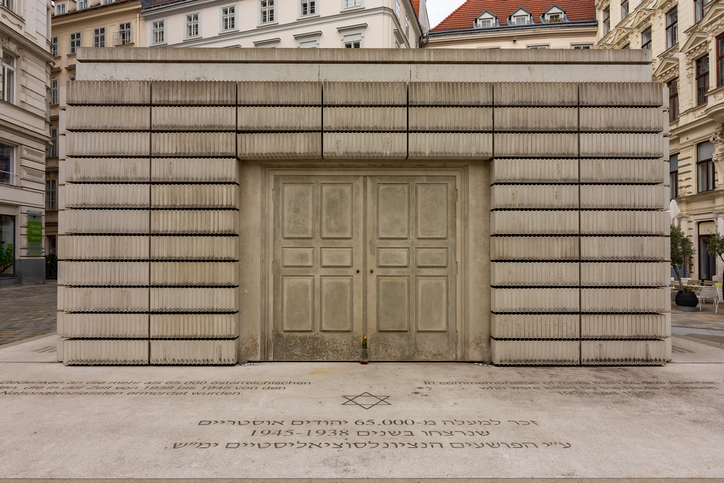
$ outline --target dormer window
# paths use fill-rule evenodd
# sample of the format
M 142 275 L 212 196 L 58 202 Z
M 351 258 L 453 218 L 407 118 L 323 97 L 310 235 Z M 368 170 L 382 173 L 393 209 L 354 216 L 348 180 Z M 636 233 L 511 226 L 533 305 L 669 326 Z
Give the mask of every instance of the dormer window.
M 477 23 L 478 28 L 491 28 L 493 25 L 493 19 L 479 19 L 478 18 Z
M 512 14 L 510 18 L 510 25 L 517 25 L 515 26 L 527 25 L 531 23 L 531 13 L 524 8 L 520 8 Z
M 551 13 L 547 15 L 547 19 L 545 19 L 549 22 L 558 22 L 562 21 L 562 15 L 559 13 Z
M 562 22 L 566 20 L 565 11 L 559 6 L 554 4 L 554 5 L 544 12 L 542 18 L 545 22 L 552 23 Z
M 484 10 L 476 19 L 474 25 L 475 28 L 483 29 L 492 28 L 497 26 L 497 17 L 493 13 L 488 10 Z

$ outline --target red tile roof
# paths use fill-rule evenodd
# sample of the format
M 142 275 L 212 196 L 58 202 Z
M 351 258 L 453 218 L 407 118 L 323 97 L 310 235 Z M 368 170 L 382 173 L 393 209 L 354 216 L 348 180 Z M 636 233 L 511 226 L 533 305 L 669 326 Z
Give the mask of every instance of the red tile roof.
M 416 14 L 419 19 L 420 9 L 420 0 L 412 0 L 412 4 Z
M 537 24 L 541 23 L 540 16 L 554 4 L 562 8 L 570 21 L 578 21 L 595 20 L 595 9 L 594 0 L 467 0 L 439 24 L 430 30 L 433 32 L 472 29 L 475 20 L 483 11 L 488 10 L 496 15 L 500 26 L 507 26 L 507 18 L 522 6 L 533 14 L 533 22 Z

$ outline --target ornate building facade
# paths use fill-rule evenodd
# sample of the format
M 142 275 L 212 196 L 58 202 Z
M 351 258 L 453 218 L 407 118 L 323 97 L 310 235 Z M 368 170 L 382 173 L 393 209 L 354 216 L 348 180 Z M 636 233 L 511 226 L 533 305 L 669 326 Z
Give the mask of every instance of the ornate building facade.
M 697 251 L 690 278 L 721 281 L 722 263 L 706 253 L 706 245 L 711 234 L 724 233 L 724 137 L 722 130 L 724 119 L 724 2 L 700 0 L 681 2 L 674 0 L 647 0 L 640 2 L 625 0 L 598 0 L 596 6 L 599 22 L 597 47 L 607 49 L 651 49 L 653 56 L 654 80 L 663 83 L 668 87 L 670 140 L 670 197 L 676 200 L 680 214 L 675 218 L 694 242 Z

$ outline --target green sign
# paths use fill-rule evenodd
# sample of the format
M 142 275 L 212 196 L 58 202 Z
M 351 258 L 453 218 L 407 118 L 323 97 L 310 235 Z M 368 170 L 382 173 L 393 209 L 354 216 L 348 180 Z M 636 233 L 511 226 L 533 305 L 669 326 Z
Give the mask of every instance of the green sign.
M 28 256 L 42 256 L 42 212 L 34 211 L 28 211 L 27 232 L 27 252 Z

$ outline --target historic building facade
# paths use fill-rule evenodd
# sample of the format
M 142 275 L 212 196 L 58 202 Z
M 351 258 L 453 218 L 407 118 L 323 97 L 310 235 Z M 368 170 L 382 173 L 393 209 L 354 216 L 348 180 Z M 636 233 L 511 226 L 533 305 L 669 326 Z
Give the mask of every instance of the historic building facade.
M 147 32 L 148 46 L 201 47 L 322 48 L 419 48 L 421 37 L 428 29 L 425 0 L 259 0 L 240 2 L 230 2 L 226 0 L 201 1 L 193 0 L 152 0 L 143 10 Z
M 697 252 L 690 278 L 721 281 L 722 263 L 706 253 L 707 238 L 715 233 L 724 234 L 724 138 L 721 131 L 724 120 L 724 3 L 699 0 L 686 2 L 653 0 L 640 2 L 598 0 L 596 6 L 600 22 L 597 47 L 607 49 L 651 49 L 653 57 L 654 80 L 667 85 L 670 105 L 670 197 L 676 200 L 680 213 L 677 220 L 694 242 Z
M 425 44 L 425 48 L 449 48 L 574 49 L 592 49 L 595 43 L 597 28 L 594 0 L 566 0 L 545 2 L 536 0 L 513 3 L 500 0 L 468 0 L 431 30 Z
M 668 104 L 661 85 L 651 82 L 650 58 L 646 52 L 395 49 L 374 53 L 353 49 L 80 49 L 76 81 L 68 85 L 67 106 L 61 113 L 59 335 L 59 357 L 67 364 L 232 364 L 242 360 L 357 360 L 363 335 L 368 337 L 371 361 L 492 361 L 497 364 L 664 364 L 670 355 L 670 308 L 666 243 L 669 225 L 667 147 L 663 133 Z
M 44 155 L 48 141 L 48 112 L 46 98 L 49 85 L 50 61 L 50 4 L 39 0 L 5 0 L 0 5 L 0 54 L 2 59 L 0 74 L 0 248 L 5 253 L 10 246 L 13 254 L 8 261 L 0 262 L 0 284 L 15 283 L 42 283 L 45 279 L 45 261 L 43 255 L 44 192 L 45 188 Z

